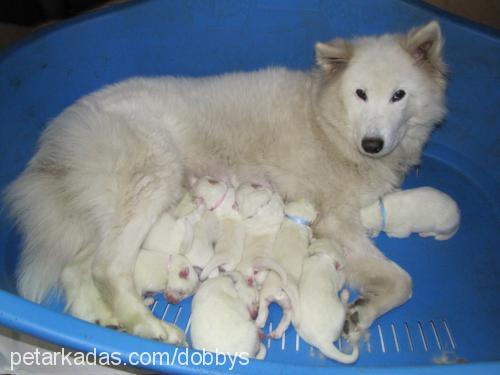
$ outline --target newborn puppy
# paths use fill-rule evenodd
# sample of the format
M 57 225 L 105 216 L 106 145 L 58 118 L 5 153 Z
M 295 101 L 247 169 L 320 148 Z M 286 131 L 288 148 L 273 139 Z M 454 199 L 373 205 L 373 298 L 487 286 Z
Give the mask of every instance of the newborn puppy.
M 191 245 L 189 249 L 185 249 L 182 253 L 190 261 L 194 268 L 199 274 L 212 258 L 214 254 L 214 247 L 217 237 L 217 219 L 212 211 L 208 211 L 206 207 L 201 201 L 195 202 L 191 194 L 188 191 L 173 212 L 178 219 L 184 217 L 196 210 L 200 210 L 200 217 L 198 221 L 193 224 L 193 236 Z M 217 271 L 216 269 L 214 276 L 216 276 Z M 193 185 L 196 180 L 192 180 Z
M 362 223 L 371 235 L 376 236 L 381 231 L 385 231 L 389 237 L 395 237 L 400 238 L 407 237 L 413 232 L 419 233 L 421 237 L 433 236 L 438 240 L 447 240 L 457 232 L 460 221 L 460 211 L 455 201 L 446 194 L 428 186 L 414 189 L 403 190 L 387 195 L 371 205 L 361 210 Z
M 214 214 L 217 220 L 217 238 L 213 256 L 201 273 L 200 279 L 204 280 L 210 275 L 219 267 L 223 267 L 225 271 L 230 271 L 234 269 L 240 260 L 243 248 L 245 233 L 245 229 L 236 205 L 235 198 L 235 189 L 223 181 L 218 181 L 208 177 L 202 177 L 196 181 L 193 187 L 193 193 L 196 201 L 204 204 L 208 210 Z
M 236 268 L 246 279 L 249 284 L 258 286 L 262 285 L 267 274 L 268 269 L 275 270 L 286 285 L 286 274 L 281 266 L 272 257 L 272 250 L 276 236 L 284 217 L 283 202 L 279 195 L 264 187 L 255 185 L 241 184 L 236 193 L 236 201 L 245 226 L 245 238 L 243 254 L 241 261 Z
M 141 295 L 147 295 L 152 292 L 157 292 L 164 291 L 166 299 L 171 303 L 177 303 L 193 294 L 199 284 L 198 274 L 196 273 L 188 259 L 179 254 L 170 254 L 159 251 L 142 249 L 139 253 L 136 263 L 134 276 L 137 290 Z
M 290 325 L 292 318 L 295 326 L 300 325 L 300 315 L 298 285 L 302 270 L 302 264 L 308 253 L 308 249 L 312 236 L 311 225 L 318 216 L 314 206 L 308 201 L 303 199 L 285 204 L 285 218 L 278 232 L 272 251 L 272 257 L 282 266 L 286 273 L 288 283 L 285 287 L 276 273 L 270 272 L 267 276 L 260 292 L 259 314 L 256 322 L 259 327 L 264 327 L 268 316 L 268 307 L 270 303 L 275 302 L 282 308 L 283 314 L 281 321 L 274 331 L 268 335 L 272 338 L 280 338 Z
M 338 295 L 346 279 L 340 270 L 341 264 L 341 253 L 330 248 L 331 242 L 327 240 L 316 240 L 311 244 L 309 251 L 311 255 L 305 259 L 299 284 L 300 302 L 300 314 L 301 318 L 300 325 L 296 328 L 300 336 L 311 345 L 316 347 L 327 357 L 343 363 L 351 363 L 357 360 L 360 352 L 356 344 L 351 354 L 340 352 L 333 344 L 341 335 L 346 317 L 347 301 L 348 295 L 344 294 L 341 302 Z
M 150 231 L 144 241 L 136 262 L 135 275 L 136 288 L 142 294 L 150 292 L 165 291 L 165 296 L 170 303 L 177 303 L 193 294 L 199 283 L 198 275 L 189 260 L 184 255 L 180 254 L 181 250 L 190 248 L 193 241 L 193 225 L 199 220 L 202 213 L 203 207 L 197 207 L 182 217 L 176 219 L 171 213 L 164 213 Z M 187 204 L 185 197 L 179 206 Z
M 248 285 L 239 272 L 230 272 L 206 281 L 201 285 L 192 302 L 191 327 L 191 339 L 193 348 L 235 354 L 243 354 L 260 359 L 265 358 L 266 350 L 261 341 L 261 333 L 252 318 L 256 312 L 258 301 L 258 293 L 256 289 Z

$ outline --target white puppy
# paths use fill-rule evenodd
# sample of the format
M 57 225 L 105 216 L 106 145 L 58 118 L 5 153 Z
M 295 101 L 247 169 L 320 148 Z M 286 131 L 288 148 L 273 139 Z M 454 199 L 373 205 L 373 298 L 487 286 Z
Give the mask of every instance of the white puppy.
M 258 286 L 262 285 L 269 269 L 276 271 L 286 284 L 286 274 L 281 266 L 272 257 L 272 250 L 276 236 L 284 217 L 284 205 L 280 196 L 269 189 L 261 186 L 247 184 L 243 184 L 236 190 L 236 201 L 245 226 L 245 238 L 243 255 L 240 262 L 236 268 L 246 279 L 249 284 Z
M 201 273 L 200 279 L 204 280 L 215 271 L 219 267 L 223 267 L 225 271 L 230 271 L 234 269 L 240 260 L 243 249 L 245 231 L 243 223 L 235 202 L 235 190 L 230 184 L 223 181 L 215 180 L 206 176 L 197 180 L 193 187 L 193 193 L 196 201 L 202 202 L 206 207 L 208 211 L 213 213 L 217 219 L 217 238 L 214 251 L 214 255 L 205 267 Z
M 218 277 L 207 280 L 200 287 L 192 302 L 191 327 L 191 336 L 192 346 L 197 349 L 202 349 L 252 357 L 263 359 L 267 351 L 261 342 L 262 334 L 252 318 L 255 314 L 258 307 L 258 293 L 256 289 L 248 285 L 240 273 L 234 271 Z
M 316 240 L 311 244 L 309 251 L 311 255 L 304 262 L 299 284 L 300 302 L 300 314 L 301 318 L 300 325 L 296 328 L 300 336 L 311 345 L 316 347 L 327 357 L 343 363 L 351 363 L 357 360 L 359 353 L 358 345 L 354 346 L 351 354 L 341 353 L 333 344 L 341 335 L 346 317 L 348 293 L 343 293 L 342 301 L 338 298 L 338 293 L 342 288 L 346 278 L 340 269 L 343 261 L 341 252 L 331 248 L 332 244 L 331 240 Z
M 165 291 L 165 296 L 170 303 L 177 303 L 193 294 L 199 283 L 198 275 L 188 258 L 179 253 L 184 250 L 190 249 L 193 242 L 194 231 L 193 227 L 203 213 L 203 207 L 196 207 L 188 213 L 184 212 L 184 216 L 176 219 L 171 213 L 164 213 L 151 229 L 144 241 L 136 262 L 135 271 L 135 277 L 136 289 L 142 294 L 152 292 Z M 185 196 L 175 211 L 184 211 L 188 201 Z
M 284 210 L 285 218 L 278 232 L 272 253 L 273 258 L 283 267 L 287 274 L 288 283 L 285 287 L 276 273 L 270 272 L 267 276 L 260 292 L 259 312 L 256 322 L 259 327 L 264 327 L 268 316 L 268 307 L 271 302 L 276 302 L 283 309 L 283 315 L 278 327 L 268 335 L 273 338 L 280 338 L 287 329 L 293 319 L 295 327 L 300 324 L 300 317 L 298 285 L 302 270 L 302 264 L 308 253 L 308 248 L 313 235 L 310 226 L 317 217 L 317 213 L 314 206 L 308 201 L 304 199 L 287 203 Z
M 433 236 L 438 240 L 446 240 L 453 236 L 458 230 L 460 221 L 460 211 L 456 202 L 446 194 L 430 187 L 423 187 L 413 189 L 403 190 L 386 195 L 377 202 L 361 210 L 362 223 L 371 235 L 376 236 L 381 231 L 385 231 L 389 237 L 403 238 L 409 236 L 413 231 L 423 237 Z

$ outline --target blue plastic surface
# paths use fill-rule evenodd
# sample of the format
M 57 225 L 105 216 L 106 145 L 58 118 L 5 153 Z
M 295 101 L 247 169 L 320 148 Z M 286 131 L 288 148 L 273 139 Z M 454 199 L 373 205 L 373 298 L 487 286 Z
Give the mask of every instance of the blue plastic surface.
M 399 373 L 500 373 L 500 266 L 499 235 L 500 223 L 499 168 L 500 40 L 495 33 L 444 15 L 414 2 L 391 0 L 316 1 L 255 0 L 243 2 L 223 1 L 150 1 L 123 5 L 74 20 L 44 31 L 0 56 L 0 185 L 2 189 L 19 174 L 35 150 L 36 141 L 48 120 L 81 96 L 110 83 L 135 75 L 170 75 L 201 76 L 232 71 L 251 70 L 271 65 L 283 65 L 291 68 L 308 69 L 313 62 L 313 43 L 334 37 L 400 32 L 433 19 L 439 19 L 446 39 L 445 60 L 449 65 L 449 114 L 443 125 L 433 135 L 418 173 L 412 172 L 405 181 L 405 187 L 429 185 L 445 191 L 460 203 L 463 219 L 459 232 L 450 241 L 436 241 L 415 236 L 402 240 L 389 239 L 382 235 L 376 241 L 386 254 L 410 272 L 414 280 L 414 296 L 408 303 L 378 319 L 372 328 L 369 343 L 363 346 L 360 359 L 355 366 L 344 366 L 325 359 L 300 340 L 297 353 L 294 330 L 287 331 L 284 351 L 279 341 L 271 342 L 268 359 L 237 368 L 237 372 L 325 372 L 352 373 L 364 369 L 376 374 L 395 370 Z M 101 328 L 60 313 L 62 303 L 41 307 L 15 296 L 14 271 L 20 240 L 3 210 L 0 219 L 0 324 L 79 350 L 122 353 L 124 359 L 133 351 L 174 351 L 174 347 Z M 164 317 L 185 327 L 189 317 L 189 300 L 178 306 L 170 306 Z M 444 352 L 452 352 L 451 358 L 465 359 L 466 364 L 439 367 L 433 361 Z M 202 369 L 178 364 L 171 370 L 187 373 Z M 153 311 L 161 318 L 165 312 L 166 304 L 160 300 Z M 202 368 L 207 371 L 228 371 L 227 364 L 221 367 L 211 366 Z M 277 322 L 279 309 L 272 309 L 271 320 Z M 166 368 L 148 366 L 159 371 Z

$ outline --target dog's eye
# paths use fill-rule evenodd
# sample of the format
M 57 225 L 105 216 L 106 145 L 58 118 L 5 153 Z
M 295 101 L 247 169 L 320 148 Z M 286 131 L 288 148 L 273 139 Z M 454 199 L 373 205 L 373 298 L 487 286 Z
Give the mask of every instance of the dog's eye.
M 361 89 L 357 89 L 355 92 L 358 97 L 364 101 L 367 101 L 367 96 L 365 91 Z
M 396 102 L 402 99 L 406 94 L 407 93 L 403 90 L 397 90 L 393 95 L 391 98 L 391 102 Z

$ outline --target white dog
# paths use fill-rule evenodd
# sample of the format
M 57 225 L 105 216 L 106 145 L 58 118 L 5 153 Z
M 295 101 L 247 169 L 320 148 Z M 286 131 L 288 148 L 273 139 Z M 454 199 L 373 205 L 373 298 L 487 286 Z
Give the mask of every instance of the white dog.
M 261 341 L 261 333 L 252 318 L 256 313 L 258 306 L 258 291 L 253 287 L 248 285 L 240 273 L 234 271 L 218 277 L 209 279 L 203 283 L 193 299 L 191 319 L 191 336 L 192 346 L 197 349 L 202 349 L 264 359 L 267 351 Z
M 245 238 L 243 255 L 240 262 L 236 268 L 246 279 L 249 284 L 258 287 L 262 285 L 269 270 L 273 270 L 278 273 L 283 282 L 286 284 L 286 274 L 282 267 L 272 257 L 272 250 L 275 239 L 284 217 L 284 205 L 280 196 L 269 189 L 259 186 L 254 186 L 246 184 L 242 184 L 237 190 L 236 195 L 236 200 L 241 215 L 244 220 L 245 230 Z
M 460 221 L 460 209 L 454 200 L 446 194 L 430 187 L 422 187 L 413 189 L 403 190 L 386 195 L 377 202 L 361 210 L 361 218 L 364 226 L 372 236 L 378 235 L 380 231 L 385 231 L 389 237 L 395 237 L 400 238 L 407 237 L 412 233 L 418 233 L 423 237 L 433 236 L 438 240 L 446 240 L 453 236 L 458 230 Z
M 360 220 L 360 210 L 398 187 L 409 169 L 419 163 L 422 148 L 434 127 L 445 115 L 445 66 L 441 60 L 442 40 L 439 24 L 433 22 L 404 34 L 316 43 L 316 68 L 307 72 L 277 68 L 198 79 L 163 77 L 131 79 L 103 89 L 80 100 L 52 121 L 41 137 L 38 150 L 24 172 L 7 190 L 7 202 L 25 240 L 18 273 L 18 291 L 23 297 L 39 302 L 62 280 L 71 314 L 93 321 L 117 321 L 131 333 L 169 341 L 171 332 L 146 309 L 134 285 L 134 268 L 140 247 L 148 232 L 163 212 L 174 207 L 181 198 L 190 176 L 199 177 L 218 169 L 223 176 L 247 176 L 257 172 L 266 178 L 282 197 L 292 201 L 307 196 L 320 210 L 320 219 L 314 227 L 317 236 L 338 239 L 349 254 L 346 270 L 349 283 L 362 291 L 362 303 L 351 306 L 350 329 L 365 330 L 376 317 L 405 302 L 412 293 L 411 277 L 395 264 L 388 261 L 369 239 Z
M 279 230 L 273 247 L 272 256 L 283 268 L 287 272 L 288 285 L 284 286 L 280 277 L 275 272 L 270 272 L 267 276 L 260 292 L 259 310 L 256 322 L 259 327 L 264 327 L 268 316 L 268 307 L 270 303 L 275 302 L 282 308 L 283 314 L 281 321 L 274 331 L 268 335 L 272 338 L 280 338 L 287 329 L 291 322 L 293 316 L 294 325 L 298 327 L 300 320 L 298 285 L 302 270 L 303 261 L 307 257 L 309 245 L 312 238 L 312 231 L 310 226 L 318 216 L 314 206 L 309 202 L 303 199 L 287 203 L 284 208 L 285 218 Z
M 354 344 L 352 354 L 346 354 L 339 351 L 333 344 L 341 335 L 346 316 L 348 294 L 344 293 L 340 301 L 338 294 L 343 287 L 345 281 L 345 277 L 340 269 L 343 262 L 341 253 L 331 248 L 331 240 L 316 240 L 311 245 L 309 249 L 311 256 L 304 261 L 302 273 L 299 285 L 301 319 L 300 326 L 296 328 L 300 336 L 307 342 L 316 347 L 327 357 L 343 363 L 351 363 L 357 360 L 359 353 L 358 346 Z

